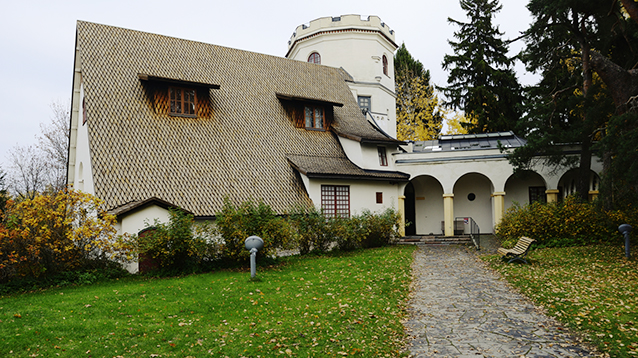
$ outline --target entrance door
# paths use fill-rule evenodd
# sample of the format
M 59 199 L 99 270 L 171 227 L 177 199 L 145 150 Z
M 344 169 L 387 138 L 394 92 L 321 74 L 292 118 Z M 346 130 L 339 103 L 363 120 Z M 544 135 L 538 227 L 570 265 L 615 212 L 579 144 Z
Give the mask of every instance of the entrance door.
M 406 236 L 412 236 L 416 235 L 416 222 L 415 199 L 415 193 L 413 184 L 410 181 L 407 185 L 404 191 L 405 201 L 404 199 L 405 221 L 405 232 Z

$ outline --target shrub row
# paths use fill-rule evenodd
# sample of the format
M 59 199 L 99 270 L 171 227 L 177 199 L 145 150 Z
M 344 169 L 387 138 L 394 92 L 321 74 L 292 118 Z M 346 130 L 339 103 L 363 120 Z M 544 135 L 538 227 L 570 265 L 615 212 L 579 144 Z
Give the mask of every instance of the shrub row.
M 245 202 L 238 206 L 226 201 L 222 210 L 218 213 L 214 224 L 195 222 L 191 216 L 178 211 L 171 211 L 169 223 L 154 223 L 149 230 L 138 238 L 140 254 L 156 260 L 160 269 L 167 269 L 172 272 L 179 272 L 200 270 L 214 262 L 232 262 L 242 264 L 247 263 L 250 255 L 244 244 L 246 238 L 253 235 L 261 237 L 264 241 L 264 248 L 257 254 L 262 257 L 275 257 L 278 250 L 287 250 L 298 249 L 300 254 L 323 253 L 335 248 L 342 250 L 349 250 L 386 245 L 398 235 L 399 214 L 391 208 L 378 215 L 367 211 L 347 218 L 337 217 L 327 217 L 315 208 L 298 207 L 292 210 L 285 216 L 279 216 L 267 205 L 263 203 Z
M 582 202 L 574 197 L 568 197 L 563 202 L 542 204 L 537 202 L 523 206 L 515 205 L 508 210 L 497 228 L 498 236 L 508 242 L 513 242 L 522 236 L 527 236 L 537 240 L 536 246 L 545 247 L 563 247 L 605 242 L 614 242 L 623 238 L 618 231 L 618 225 L 627 223 L 638 229 L 638 211 L 634 208 L 628 208 L 624 210 L 606 211 L 595 203 Z

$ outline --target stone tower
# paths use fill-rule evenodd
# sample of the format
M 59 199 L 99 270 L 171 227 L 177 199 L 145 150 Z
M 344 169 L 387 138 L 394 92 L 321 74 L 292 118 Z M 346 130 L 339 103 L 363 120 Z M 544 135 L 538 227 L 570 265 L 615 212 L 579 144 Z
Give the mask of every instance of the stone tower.
M 397 48 L 394 32 L 377 16 L 369 16 L 366 20 L 357 15 L 343 15 L 339 17 L 325 17 L 314 20 L 307 24 L 298 26 L 288 42 L 288 50 L 286 58 L 315 63 L 344 69 L 354 79 L 349 84 L 353 94 L 368 119 L 389 135 L 396 138 L 396 101 L 393 59 L 394 52 Z

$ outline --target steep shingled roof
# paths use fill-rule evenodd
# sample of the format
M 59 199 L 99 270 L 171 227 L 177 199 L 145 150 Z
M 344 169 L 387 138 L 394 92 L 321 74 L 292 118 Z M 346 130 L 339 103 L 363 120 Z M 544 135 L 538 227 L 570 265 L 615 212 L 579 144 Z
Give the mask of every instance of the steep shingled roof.
M 154 198 L 179 206 L 199 216 L 214 215 L 221 207 L 225 197 L 236 203 L 251 199 L 262 199 L 280 213 L 294 204 L 311 202 L 288 159 L 287 155 L 309 155 L 332 158 L 346 158 L 335 134 L 374 141 L 396 142 L 377 131 L 366 121 L 344 79 L 346 75 L 339 69 L 197 42 L 92 23 L 78 21 L 76 42 L 83 84 L 95 193 L 112 209 Z M 143 78 L 160 78 L 203 84 L 210 100 L 209 115 L 199 118 L 174 117 L 155 110 L 153 96 Z M 333 133 L 295 128 L 276 93 L 344 105 L 334 108 Z

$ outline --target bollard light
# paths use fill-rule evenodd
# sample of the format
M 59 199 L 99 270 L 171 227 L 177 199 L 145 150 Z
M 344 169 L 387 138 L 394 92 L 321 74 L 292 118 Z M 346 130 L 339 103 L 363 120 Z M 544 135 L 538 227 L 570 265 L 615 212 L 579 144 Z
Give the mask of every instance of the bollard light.
M 257 236 L 249 236 L 245 241 L 245 247 L 249 250 L 251 255 L 250 259 L 251 267 L 251 278 L 255 279 L 256 275 L 256 254 L 259 250 L 263 248 L 264 244 L 263 240 Z
M 618 230 L 624 235 L 625 243 L 625 250 L 626 258 L 629 259 L 630 257 L 630 238 L 629 234 L 632 230 L 632 226 L 628 224 L 623 224 L 618 227 Z

